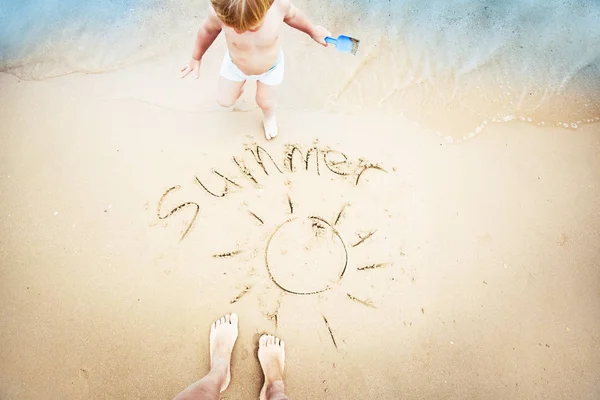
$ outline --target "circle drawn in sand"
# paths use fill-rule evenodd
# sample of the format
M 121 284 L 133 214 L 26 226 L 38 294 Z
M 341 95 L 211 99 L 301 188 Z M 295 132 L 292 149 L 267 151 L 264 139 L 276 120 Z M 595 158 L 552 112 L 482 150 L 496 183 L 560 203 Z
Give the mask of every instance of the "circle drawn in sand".
M 287 221 L 277 227 L 269 239 L 265 251 L 265 263 L 270 278 L 279 288 L 288 293 L 300 295 L 311 295 L 321 293 L 330 289 L 332 284 L 338 283 L 343 277 L 347 267 L 348 255 L 346 246 L 337 229 L 324 219 L 312 216 L 305 218 L 294 218 Z

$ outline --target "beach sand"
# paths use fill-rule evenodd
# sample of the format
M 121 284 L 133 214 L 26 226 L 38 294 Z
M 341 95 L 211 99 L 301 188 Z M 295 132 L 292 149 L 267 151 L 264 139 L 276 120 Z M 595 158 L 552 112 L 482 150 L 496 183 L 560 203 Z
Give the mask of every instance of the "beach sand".
M 0 194 L 1 198 L 0 293 L 0 399 L 169 399 L 209 370 L 208 334 L 211 321 L 233 311 L 240 316 L 240 336 L 234 350 L 231 387 L 223 394 L 226 399 L 257 398 L 263 380 L 256 356 L 258 337 L 264 332 L 278 335 L 287 342 L 285 384 L 290 399 L 596 399 L 600 393 L 600 186 L 600 127 L 597 123 L 570 130 L 514 122 L 488 125 L 484 134 L 457 145 L 395 113 L 360 107 L 314 107 L 337 95 L 302 77 L 310 71 L 294 67 L 294 47 L 288 54 L 288 75 L 281 94 L 280 137 L 266 143 L 250 87 L 237 111 L 220 110 L 215 104 L 216 78 L 224 44 L 220 41 L 205 60 L 200 81 L 180 80 L 177 71 L 189 52 L 187 48 L 107 73 L 93 75 L 77 74 L 39 81 L 23 81 L 10 74 L 0 74 Z M 319 58 L 331 49 L 314 49 Z

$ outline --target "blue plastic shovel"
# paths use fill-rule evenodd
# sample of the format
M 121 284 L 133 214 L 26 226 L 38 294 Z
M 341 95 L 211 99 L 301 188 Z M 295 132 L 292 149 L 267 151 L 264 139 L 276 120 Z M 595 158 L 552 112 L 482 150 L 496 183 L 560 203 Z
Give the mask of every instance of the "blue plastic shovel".
M 346 53 L 350 53 L 354 55 L 357 53 L 360 41 L 354 38 L 348 37 L 350 36 L 340 35 L 337 39 L 327 36 L 325 39 L 326 43 L 333 44 L 338 50 Z

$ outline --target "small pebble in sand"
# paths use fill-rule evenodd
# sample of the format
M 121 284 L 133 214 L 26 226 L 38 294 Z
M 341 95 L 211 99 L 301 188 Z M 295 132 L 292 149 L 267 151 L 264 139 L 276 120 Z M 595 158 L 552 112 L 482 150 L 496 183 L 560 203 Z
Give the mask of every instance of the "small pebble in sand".
M 55 211 L 54 214 L 56 217 L 58 215 L 58 211 Z

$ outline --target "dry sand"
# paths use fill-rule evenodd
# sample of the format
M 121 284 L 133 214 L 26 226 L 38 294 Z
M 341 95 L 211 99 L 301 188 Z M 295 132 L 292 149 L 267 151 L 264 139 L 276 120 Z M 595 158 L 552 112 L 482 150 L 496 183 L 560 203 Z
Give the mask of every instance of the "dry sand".
M 176 72 L 187 51 L 102 75 L 75 75 L 38 82 L 24 82 L 10 75 L 0 75 L 0 183 L 2 236 L 0 251 L 0 399 L 169 399 L 208 371 L 208 327 L 213 320 L 230 311 L 240 315 L 240 336 L 233 355 L 232 383 L 224 399 L 257 398 L 262 382 L 256 354 L 257 339 L 262 332 L 275 333 L 287 341 L 286 386 L 291 399 L 597 399 L 600 394 L 600 156 L 600 127 L 595 123 L 573 131 L 514 123 L 488 126 L 484 134 L 456 146 L 392 113 L 312 111 L 290 106 L 295 95 L 326 98 L 316 87 L 308 91 L 291 63 L 281 98 L 280 137 L 266 144 L 249 91 L 243 113 L 219 110 L 214 104 L 220 44 L 207 58 L 200 81 L 180 81 Z M 294 145 L 305 154 L 313 148 L 307 171 L 298 153 L 286 158 Z M 289 291 L 321 293 L 302 295 L 287 293 L 269 278 L 265 257 L 275 281 Z M 251 177 L 241 172 L 234 159 L 249 169 Z

